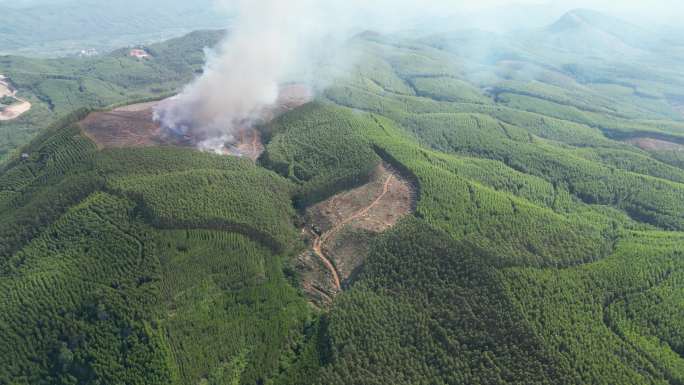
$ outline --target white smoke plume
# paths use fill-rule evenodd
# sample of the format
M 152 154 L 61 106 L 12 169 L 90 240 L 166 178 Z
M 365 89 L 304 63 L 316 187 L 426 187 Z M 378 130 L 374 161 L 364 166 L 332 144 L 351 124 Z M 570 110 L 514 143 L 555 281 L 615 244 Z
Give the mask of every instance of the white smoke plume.
M 456 15 L 448 19 L 450 28 L 466 26 L 474 20 L 463 15 L 485 15 L 480 17 L 503 23 L 508 7 L 521 7 L 524 3 L 529 7 L 540 5 L 559 12 L 582 3 L 608 4 L 608 1 L 500 0 L 481 0 L 477 2 L 467 0 L 287 0 L 220 0 L 234 15 L 227 37 L 209 57 L 203 75 L 186 87 L 181 94 L 159 106 L 155 115 L 167 132 L 192 136 L 203 149 L 219 151 L 226 142 L 231 142 L 237 130 L 258 122 L 265 112 L 277 102 L 280 86 L 294 80 L 300 81 L 312 73 L 321 59 L 326 57 L 354 33 L 370 29 L 382 32 L 389 32 L 408 27 L 412 21 L 436 19 L 444 20 L 446 15 Z M 671 0 L 653 0 L 664 3 Z M 627 0 L 625 4 L 631 4 L 633 0 Z
M 206 141 L 199 146 L 210 148 L 220 148 L 223 142 L 230 141 L 235 129 L 257 118 L 264 109 L 277 101 L 279 84 L 286 79 L 288 70 L 295 64 L 301 34 L 306 28 L 301 26 L 296 16 L 298 7 L 304 5 L 297 1 L 287 2 L 275 0 L 239 0 L 235 20 L 228 37 L 218 48 L 216 53 L 210 56 L 203 75 L 190 85 L 179 95 L 158 108 L 157 115 L 165 128 L 177 134 L 191 134 Z
M 181 94 L 159 105 L 155 112 L 155 117 L 167 131 L 176 135 L 188 135 L 199 141 L 198 146 L 208 150 L 221 151 L 225 142 L 231 142 L 237 130 L 257 122 L 264 113 L 277 102 L 280 86 L 295 79 L 305 80 L 325 54 L 355 31 L 371 27 L 378 29 L 395 28 L 404 17 L 389 17 L 386 11 L 392 9 L 397 13 L 397 5 L 403 2 L 383 0 L 370 4 L 360 0 L 336 0 L 325 2 L 317 0 L 236 0 L 229 3 L 234 12 L 234 21 L 225 40 L 208 59 L 203 75 L 187 86 Z

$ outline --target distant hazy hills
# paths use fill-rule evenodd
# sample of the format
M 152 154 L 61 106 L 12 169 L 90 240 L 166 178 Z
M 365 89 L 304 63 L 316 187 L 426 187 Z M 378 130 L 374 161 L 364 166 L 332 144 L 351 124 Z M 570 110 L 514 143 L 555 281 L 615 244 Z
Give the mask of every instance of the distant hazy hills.
M 657 49 L 663 40 L 656 33 L 622 20 L 596 11 L 580 9 L 568 12 L 557 21 L 543 30 L 539 32 L 542 36 L 537 35 L 533 38 L 556 49 L 580 54 L 597 55 L 601 56 L 618 54 L 635 55 L 642 54 L 646 51 Z
M 162 1 L 157 0 L 143 1 L 122 0 L 112 1 L 87 1 L 61 0 L 50 2 L 36 0 L 11 3 L 0 0 L 0 54 L 17 54 L 47 56 L 56 56 L 77 54 L 82 50 L 93 49 L 104 51 L 128 45 L 160 40 L 178 36 L 196 29 L 225 28 L 227 16 L 216 9 L 213 0 L 201 0 L 189 2 L 176 0 Z
M 84 50 L 94 49 L 100 53 L 124 46 L 158 41 L 182 35 L 194 30 L 227 28 L 228 15 L 219 11 L 214 0 L 185 1 L 181 0 L 118 0 L 114 1 L 96 0 L 0 0 L 0 54 L 15 54 L 33 56 L 56 56 L 75 55 Z M 678 37 L 682 32 L 655 25 L 648 29 L 599 12 L 581 9 L 570 11 L 546 27 L 539 27 L 548 17 L 535 8 L 524 8 L 525 12 L 515 6 L 503 19 L 494 15 L 480 15 L 476 18 L 480 24 L 502 24 L 502 28 L 510 27 L 504 19 L 520 24 L 520 20 L 527 20 L 520 32 L 497 35 L 485 33 L 478 37 L 468 36 L 460 50 L 476 56 L 490 55 L 494 44 L 499 55 L 511 44 L 538 46 L 546 50 L 591 56 L 610 57 L 616 55 L 640 55 L 653 50 L 667 51 L 676 45 L 681 47 Z M 470 28 L 465 16 L 445 16 L 444 20 L 431 22 L 436 29 L 442 31 L 452 29 L 454 20 L 459 20 L 459 28 Z M 490 18 L 491 23 L 481 21 Z M 457 35 L 464 36 L 461 30 Z

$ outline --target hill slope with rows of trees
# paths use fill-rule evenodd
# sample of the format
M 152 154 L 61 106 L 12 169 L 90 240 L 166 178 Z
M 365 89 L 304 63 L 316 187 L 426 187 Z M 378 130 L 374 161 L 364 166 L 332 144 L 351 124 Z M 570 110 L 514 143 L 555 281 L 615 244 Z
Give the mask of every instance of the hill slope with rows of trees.
M 681 320 L 684 309 L 684 135 L 682 58 L 654 43 L 649 55 L 602 55 L 600 50 L 578 50 L 577 39 L 606 29 L 635 50 L 648 49 L 635 30 L 597 14 L 579 12 L 540 32 L 526 32 L 489 41 L 470 31 L 408 37 L 363 33 L 344 46 L 357 60 L 351 68 L 322 64 L 318 73 L 329 84 L 312 103 L 286 113 L 264 127 L 265 153 L 256 161 L 173 147 L 99 149 L 76 124 L 90 110 L 174 93 L 202 67 L 201 49 L 218 41 L 220 32 L 203 32 L 150 47 L 154 60 L 142 63 L 113 54 L 81 62 L 0 57 L 0 73 L 8 74 L 22 95 L 37 103 L 36 109 L 16 122 L 0 124 L 0 287 L 0 384 L 591 384 L 676 385 L 684 382 L 684 343 Z M 367 183 L 382 162 L 412 184 L 412 213 L 384 233 L 363 233 L 362 263 L 328 307 L 314 306 L 305 289 L 300 261 L 317 229 L 305 224 L 307 208 Z M 575 30 L 577 17 L 595 27 Z

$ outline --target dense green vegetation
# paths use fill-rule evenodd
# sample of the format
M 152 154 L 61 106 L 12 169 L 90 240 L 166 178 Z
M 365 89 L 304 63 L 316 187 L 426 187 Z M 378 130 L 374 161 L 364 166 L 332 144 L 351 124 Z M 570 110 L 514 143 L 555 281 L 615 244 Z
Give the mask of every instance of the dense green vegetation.
M 456 242 L 440 230 L 418 220 L 408 220 L 378 240 L 371 251 L 366 268 L 356 285 L 336 303 L 327 321 L 328 364 L 317 372 L 310 371 L 306 379 L 300 378 L 298 383 L 345 384 L 384 384 L 389 380 L 397 384 L 436 383 L 464 383 L 559 384 L 565 373 L 559 371 L 554 358 L 534 333 L 524 327 L 523 315 L 507 297 L 501 280 L 482 258 L 485 252 L 465 243 Z
M 575 374 L 574 383 L 591 383 L 604 382 L 631 384 L 666 383 L 679 383 L 682 379 L 681 362 L 682 358 L 671 350 L 677 346 L 669 335 L 655 343 L 651 333 L 638 334 L 627 329 L 623 322 L 641 322 L 639 315 L 629 321 L 616 315 L 617 309 L 625 299 L 666 286 L 667 282 L 676 271 L 681 271 L 682 261 L 682 234 L 646 233 L 629 233 L 620 241 L 613 255 L 598 263 L 566 270 L 548 270 L 516 269 L 505 272 L 512 296 L 519 302 L 534 330 L 544 339 L 546 344 L 561 353 L 562 364 Z M 678 306 L 652 315 L 659 317 L 676 310 Z M 681 291 L 681 285 L 668 294 L 676 297 Z M 659 328 L 664 333 L 668 333 L 665 321 Z
M 2 366 L 0 380 L 6 383 L 47 384 L 58 383 L 63 384 L 99 381 L 110 383 L 168 383 L 171 374 L 166 366 L 163 347 L 159 332 L 151 326 L 147 315 L 152 289 L 148 282 L 154 275 L 154 264 L 140 231 L 128 218 L 129 203 L 107 194 L 96 194 L 72 209 L 37 238 L 4 262 L 0 284 L 3 290 L 2 305 Z
M 294 360 L 298 337 L 304 322 L 308 322 L 308 308 L 295 289 L 286 281 L 282 271 L 284 260 L 259 244 L 235 233 L 201 230 L 159 231 L 157 239 L 161 275 L 159 284 L 161 301 L 165 314 L 161 326 L 167 335 L 172 357 L 178 366 L 178 384 L 198 383 L 204 380 L 211 384 L 256 383 L 285 369 Z
M 313 104 L 280 118 L 270 129 L 273 136 L 263 160 L 264 164 L 292 180 L 300 184 L 296 199 L 297 206 L 301 207 L 313 204 L 326 198 L 343 189 L 356 186 L 366 182 L 370 173 L 380 160 L 372 150 L 363 136 L 367 121 L 356 116 L 352 112 L 337 108 L 326 108 Z
M 19 96 L 33 103 L 31 110 L 15 120 L 0 122 L 0 161 L 5 160 L 13 149 L 25 144 L 53 121 L 83 107 L 102 108 L 107 106 L 154 98 L 159 99 L 174 92 L 201 71 L 204 61 L 204 48 L 216 45 L 223 33 L 218 31 L 193 33 L 181 38 L 151 45 L 147 49 L 152 56 L 150 60 L 140 60 L 128 55 L 129 49 L 122 49 L 100 56 L 84 58 L 36 59 L 14 56 L 0 56 L 0 74 L 6 75 L 19 91 Z
M 684 137 L 684 121 L 675 102 L 684 98 L 681 64 L 655 47 L 651 56 L 617 56 L 579 50 L 576 44 L 598 38 L 591 28 L 576 32 L 573 19 L 609 29 L 635 50 L 646 49 L 630 28 L 590 13 L 577 13 L 542 33 L 493 39 L 470 32 L 408 38 L 365 33 L 350 41 L 347 48 L 359 59 L 352 68 L 321 67 L 321 76 L 338 75 L 315 102 L 281 116 L 263 128 L 267 150 L 257 162 L 171 147 L 99 150 L 74 125 L 87 109 L 170 93 L 201 67 L 200 46 L 211 44 L 219 34 L 201 33 L 148 48 L 155 58 L 149 62 L 129 61 L 122 52 L 90 61 L 3 59 L 16 86 L 42 108 L 65 116 L 20 149 L 5 141 L 7 159 L 0 167 L 0 332 L 0 384 L 634 384 L 684 384 L 684 338 L 682 321 L 684 286 L 684 159 L 676 144 Z M 366 182 L 380 161 L 389 163 L 415 185 L 415 212 L 383 234 L 364 234 L 365 263 L 329 309 L 313 309 L 302 292 L 294 261 L 306 245 L 300 238 L 301 209 Z M 643 137 L 673 142 L 664 149 L 641 150 L 623 140 Z M 85 80 L 100 84 L 87 96 L 75 91 Z M 18 122 L 38 131 L 30 119 L 50 120 L 33 112 Z
M 284 274 L 292 253 L 299 249 L 291 203 L 295 189 L 292 182 L 247 160 L 200 153 L 192 150 L 171 148 L 124 149 L 99 152 L 72 122 L 84 115 L 77 113 L 46 131 L 22 150 L 31 155 L 2 165 L 2 219 L 0 223 L 0 285 L 6 294 L 2 300 L 3 326 L 0 383 L 25 384 L 115 383 L 136 384 L 182 384 L 203 382 L 221 384 L 242 378 L 245 383 L 258 383 L 285 370 L 295 359 L 303 328 L 312 320 L 307 305 L 292 284 L 292 273 Z
M 40 138 L 24 149 L 32 154 L 28 159 L 7 164 L 0 177 L 0 232 L 3 242 L 0 243 L 0 256 L 6 258 L 17 250 L 55 220 L 71 206 L 85 198 L 103 184 L 102 179 L 93 172 L 89 164 L 95 150 L 94 144 L 78 134 L 78 129 L 73 126 L 68 126 L 55 131 L 49 131 Z
M 115 2 L 62 0 L 14 0 L 2 2 L 3 11 L 0 15 L 0 55 L 22 55 L 34 57 L 76 56 L 82 54 L 104 53 L 121 47 L 144 43 L 152 43 L 182 35 L 198 29 L 223 28 L 226 24 L 226 15 L 209 1 L 203 0 L 192 4 L 175 0 L 168 1 L 150 0 L 143 2 L 132 0 L 119 0 Z

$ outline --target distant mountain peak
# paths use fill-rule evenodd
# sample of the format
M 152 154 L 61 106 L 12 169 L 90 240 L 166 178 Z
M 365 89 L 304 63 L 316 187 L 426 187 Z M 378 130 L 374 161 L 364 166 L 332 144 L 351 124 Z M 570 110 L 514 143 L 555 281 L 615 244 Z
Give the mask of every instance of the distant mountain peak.
M 559 32 L 581 28 L 600 28 L 602 24 L 610 23 L 608 24 L 622 23 L 621 21 L 612 17 L 593 10 L 585 9 L 575 9 L 566 13 L 557 21 L 548 28 L 550 31 Z M 628 24 L 625 21 L 624 24 Z
M 545 30 L 556 42 L 558 46 L 569 48 L 574 51 L 601 51 L 606 52 L 637 53 L 641 50 L 648 49 L 652 42 L 649 32 L 635 25 L 616 17 L 592 10 L 586 9 L 576 9 L 568 12 Z
M 588 27 L 600 29 L 615 34 L 644 34 L 649 33 L 641 27 L 615 16 L 589 9 L 574 9 L 566 13 L 557 21 L 547 28 L 550 30 L 556 30 L 561 31 L 567 29 L 582 27 Z
M 584 18 L 596 17 L 611 18 L 613 18 L 612 17 L 606 14 L 594 10 L 583 8 L 576 8 L 578 9 L 574 9 L 567 12 L 566 15 L 571 15 Z

